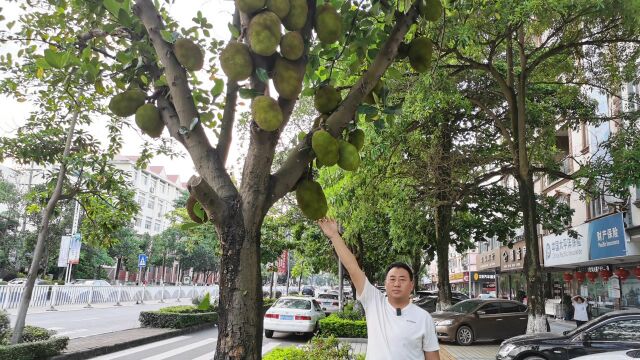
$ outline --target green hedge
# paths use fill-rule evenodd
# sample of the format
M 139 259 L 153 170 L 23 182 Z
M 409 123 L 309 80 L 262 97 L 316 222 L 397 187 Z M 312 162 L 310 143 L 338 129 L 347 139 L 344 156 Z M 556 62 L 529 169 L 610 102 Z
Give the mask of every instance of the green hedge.
M 333 314 L 320 320 L 320 336 L 331 336 L 347 338 L 366 338 L 367 336 L 366 320 L 353 320 L 343 319 Z
M 336 360 L 357 360 L 364 359 L 364 356 L 355 356 L 350 354 L 351 348 L 349 344 L 345 343 L 340 343 L 335 337 L 321 338 L 316 337 L 307 344 L 300 347 L 294 346 L 281 348 L 277 348 L 265 355 L 262 359 L 265 360 L 325 360 L 329 359 Z
M 34 342 L 24 342 L 16 345 L 0 346 L 0 359 L 23 360 L 32 360 L 47 359 L 58 354 L 67 347 L 69 339 L 68 337 L 53 337 L 47 340 Z
M 215 312 L 187 313 L 179 313 L 155 311 L 145 311 L 140 313 L 139 321 L 143 327 L 168 328 L 182 328 L 209 323 L 216 324 L 218 319 L 218 314 Z
M 213 306 L 209 306 L 208 310 L 199 310 L 196 306 L 192 305 L 180 305 L 176 306 L 171 306 L 162 308 L 157 311 L 164 313 L 198 313 L 217 312 L 217 308 Z
M 264 355 L 261 360 L 307 360 L 308 358 L 306 352 L 302 349 L 294 346 L 287 347 L 277 348 Z

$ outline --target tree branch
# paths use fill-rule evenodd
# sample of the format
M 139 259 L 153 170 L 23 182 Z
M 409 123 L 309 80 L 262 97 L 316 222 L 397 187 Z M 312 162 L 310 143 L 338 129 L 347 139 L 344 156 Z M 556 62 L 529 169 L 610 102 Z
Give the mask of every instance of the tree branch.
M 226 208 L 224 202 L 220 199 L 216 193 L 206 181 L 201 177 L 193 175 L 189 180 L 187 186 L 189 191 L 203 207 L 208 210 L 207 214 L 210 220 L 214 220 L 216 217 L 221 218 L 225 216 Z
M 372 64 L 354 85 L 348 95 L 333 114 L 327 120 L 328 130 L 333 136 L 338 136 L 350 121 L 364 98 L 369 93 L 386 70 L 396 57 L 398 46 L 403 40 L 410 27 L 416 21 L 418 14 L 415 4 L 407 13 L 399 16 L 388 38 L 380 50 Z M 310 150 L 310 133 L 305 139 L 294 149 L 280 168 L 272 176 L 270 182 L 269 203 L 274 203 L 292 189 L 313 157 Z

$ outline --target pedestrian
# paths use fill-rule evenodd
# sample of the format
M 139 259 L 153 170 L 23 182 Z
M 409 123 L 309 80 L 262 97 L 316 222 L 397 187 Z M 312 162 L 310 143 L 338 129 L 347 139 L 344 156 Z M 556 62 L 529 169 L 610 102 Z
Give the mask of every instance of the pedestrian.
M 356 258 L 347 247 L 338 230 L 338 226 L 335 220 L 325 218 L 318 221 L 319 226 L 331 242 L 341 262 L 348 272 L 356 290 L 357 299 L 363 304 L 367 321 L 368 342 L 366 360 L 386 360 L 395 359 L 418 360 L 439 360 L 439 347 L 433 320 L 429 313 L 411 302 L 411 296 L 414 285 L 414 280 L 411 268 L 404 263 L 394 262 L 387 269 L 385 283 L 386 296 L 378 289 L 372 285 L 358 265 Z
M 584 298 L 579 295 L 577 295 L 572 298 L 572 305 L 574 309 L 574 313 L 573 318 L 576 322 L 577 327 L 579 327 L 588 321 L 588 317 L 587 308 L 588 304 L 586 303 Z

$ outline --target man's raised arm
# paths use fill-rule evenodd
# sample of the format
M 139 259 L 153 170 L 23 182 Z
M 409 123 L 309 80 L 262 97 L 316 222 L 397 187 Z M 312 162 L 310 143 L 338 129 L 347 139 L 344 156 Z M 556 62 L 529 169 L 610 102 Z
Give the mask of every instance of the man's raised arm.
M 364 273 L 360 268 L 355 257 L 348 248 L 339 233 L 337 222 L 331 219 L 324 218 L 319 220 L 318 219 L 318 224 L 326 236 L 330 239 L 337 254 L 341 262 L 347 270 L 356 289 L 357 294 L 361 295 L 364 289 L 365 281 L 366 278 Z

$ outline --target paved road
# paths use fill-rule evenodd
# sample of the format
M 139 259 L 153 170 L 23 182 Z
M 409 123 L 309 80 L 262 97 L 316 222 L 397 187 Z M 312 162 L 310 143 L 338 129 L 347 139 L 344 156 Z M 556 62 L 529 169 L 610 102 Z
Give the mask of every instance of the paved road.
M 169 304 L 165 303 L 161 304 L 156 303 L 154 304 L 133 305 L 131 304 L 118 307 L 112 305 L 90 308 L 91 309 L 79 308 L 48 312 L 44 311 L 28 313 L 26 319 L 26 324 L 43 327 L 51 330 L 55 330 L 57 334 L 75 338 L 106 333 L 139 327 L 138 318 L 141 311 L 155 310 L 170 305 L 174 305 L 174 303 Z M 16 318 L 15 311 L 11 311 L 10 317 L 13 327 Z
M 140 346 L 94 358 L 94 360 L 210 360 L 214 357 L 217 338 L 217 328 L 215 328 L 191 334 L 168 339 Z M 263 338 L 262 355 L 277 347 L 303 344 L 307 342 L 306 337 L 275 333 L 274 337 L 270 339 Z

